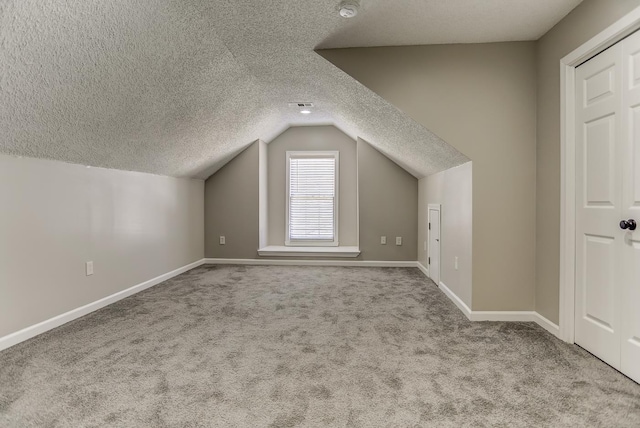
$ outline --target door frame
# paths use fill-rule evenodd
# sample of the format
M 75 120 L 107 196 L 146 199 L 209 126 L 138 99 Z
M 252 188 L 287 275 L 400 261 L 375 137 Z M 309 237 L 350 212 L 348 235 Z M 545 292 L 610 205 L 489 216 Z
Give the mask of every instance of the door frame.
M 442 219 L 441 212 L 441 204 L 428 204 L 427 209 L 427 221 L 428 225 L 427 230 L 427 258 L 431 257 L 431 230 L 429 226 L 430 220 L 430 212 L 433 210 L 438 211 L 439 223 L 438 222 L 439 227 L 440 245 L 440 250 L 438 260 L 438 274 L 439 274 L 437 286 L 440 287 L 441 275 L 441 243 L 442 245 L 441 226 Z M 428 263 L 429 278 L 432 279 L 431 274 L 431 265 L 432 264 Z
M 575 208 L 576 190 L 575 176 L 576 172 L 575 154 L 575 67 L 620 41 L 640 28 L 640 6 L 626 15 L 560 60 L 561 92 L 561 203 L 560 240 L 559 319 L 559 338 L 570 343 L 574 343 L 575 335 L 575 253 L 576 249 L 575 240 L 575 228 L 576 212 Z

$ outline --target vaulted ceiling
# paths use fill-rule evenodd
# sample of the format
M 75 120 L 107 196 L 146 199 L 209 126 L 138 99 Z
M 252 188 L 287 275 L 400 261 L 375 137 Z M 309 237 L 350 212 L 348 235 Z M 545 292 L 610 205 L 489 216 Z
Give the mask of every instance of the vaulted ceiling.
M 182 177 L 208 177 L 255 139 L 269 141 L 291 125 L 334 124 L 352 137 L 361 136 L 419 178 L 467 161 L 466 157 L 314 52 L 315 48 L 409 44 L 464 43 L 537 39 L 581 1 L 577 0 L 409 0 L 401 2 L 363 0 L 358 16 L 347 21 L 337 14 L 338 0 L 255 1 L 223 0 L 94 0 L 72 1 L 46 0 L 0 0 L 0 153 L 54 159 L 75 163 Z M 312 114 L 304 116 L 288 102 L 307 101 L 315 103 Z

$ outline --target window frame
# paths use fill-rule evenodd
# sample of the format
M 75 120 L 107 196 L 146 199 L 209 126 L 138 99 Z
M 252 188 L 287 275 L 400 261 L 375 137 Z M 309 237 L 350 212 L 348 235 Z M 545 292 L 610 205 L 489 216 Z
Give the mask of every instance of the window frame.
M 326 150 L 322 151 L 286 151 L 286 168 L 285 173 L 286 177 L 285 200 L 285 246 L 299 247 L 322 246 L 339 246 L 338 232 L 339 232 L 339 151 L 333 150 Z M 313 157 L 324 158 L 333 158 L 335 162 L 333 218 L 333 240 L 290 240 L 290 186 L 291 158 L 315 158 Z

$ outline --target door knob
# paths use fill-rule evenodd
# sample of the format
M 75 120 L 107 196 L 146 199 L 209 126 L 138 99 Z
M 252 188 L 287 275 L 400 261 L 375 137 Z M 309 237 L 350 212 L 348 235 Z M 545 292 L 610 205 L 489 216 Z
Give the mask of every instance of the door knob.
M 636 230 L 637 225 L 635 220 L 634 219 L 630 219 L 628 220 L 622 220 L 620 223 L 620 228 L 624 230 L 625 229 L 632 231 Z

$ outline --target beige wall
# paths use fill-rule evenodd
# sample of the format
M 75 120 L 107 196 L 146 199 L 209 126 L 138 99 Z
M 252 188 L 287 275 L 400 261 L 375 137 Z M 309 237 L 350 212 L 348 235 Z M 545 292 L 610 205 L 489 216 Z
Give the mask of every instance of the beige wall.
M 205 213 L 205 258 L 256 258 L 260 235 L 259 226 L 259 167 L 260 141 L 256 141 L 208 179 L 205 183 L 204 209 Z M 226 245 L 219 245 L 219 236 L 225 236 Z
M 557 324 L 559 317 L 559 274 L 560 190 L 561 179 L 560 174 L 560 59 L 626 14 L 640 5 L 640 0 L 586 0 L 539 40 L 537 47 L 537 96 L 538 100 L 537 111 L 537 220 L 536 311 Z
M 57 162 L 0 155 L 0 192 L 1 197 L 0 222 L 0 337 L 41 322 L 197 261 L 203 257 L 203 184 L 201 180 L 178 179 L 148 174 L 96 168 Z M 86 261 L 94 261 L 94 276 L 85 276 Z
M 333 126 L 305 126 L 290 128 L 272 141 L 267 145 L 268 207 L 268 244 L 283 246 L 285 241 L 286 218 L 286 151 L 305 150 L 336 150 L 340 152 L 339 159 L 339 224 L 338 230 L 340 246 L 357 246 L 357 183 L 356 142 Z
M 357 260 L 417 260 L 418 180 L 363 140 L 356 142 L 333 126 L 291 127 L 267 145 L 259 140 L 231 161 L 205 182 L 205 256 L 215 258 L 256 258 L 261 236 L 266 234 L 269 245 L 284 245 L 285 222 L 286 150 L 340 150 L 339 226 L 340 246 L 354 246 L 360 244 L 361 253 Z M 269 179 L 265 190 L 259 179 L 260 175 Z M 226 246 L 219 245 L 219 235 L 226 236 Z M 395 236 L 404 238 L 401 246 L 395 246 Z M 380 245 L 381 235 L 387 236 L 388 245 Z M 266 233 L 262 224 L 268 224 Z M 266 201 L 266 207 L 259 202 Z
M 460 166 L 423 178 L 419 180 L 418 215 L 418 261 L 427 267 L 427 259 L 429 255 L 426 250 L 428 237 L 428 204 L 441 204 L 441 247 L 440 280 L 452 291 L 471 309 L 472 303 L 472 224 L 473 220 L 472 209 L 472 161 Z M 455 260 L 458 256 L 458 270 L 455 269 Z
M 364 260 L 406 260 L 413 261 L 417 260 L 417 240 L 418 184 L 417 179 L 374 148 L 364 140 L 358 139 L 357 143 L 358 161 L 358 184 L 360 223 L 360 258 Z M 380 236 L 387 236 L 387 245 L 380 245 Z M 402 246 L 396 246 L 394 239 L 402 236 Z
M 532 310 L 534 305 L 535 259 L 535 199 L 536 103 L 535 42 L 513 42 L 507 43 L 344 49 L 320 51 L 322 55 L 473 160 L 473 310 Z

